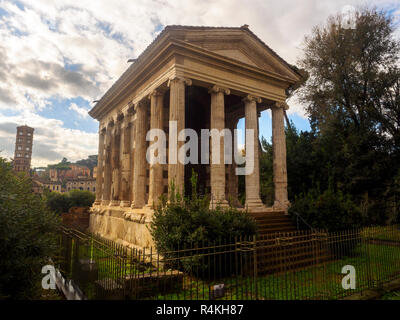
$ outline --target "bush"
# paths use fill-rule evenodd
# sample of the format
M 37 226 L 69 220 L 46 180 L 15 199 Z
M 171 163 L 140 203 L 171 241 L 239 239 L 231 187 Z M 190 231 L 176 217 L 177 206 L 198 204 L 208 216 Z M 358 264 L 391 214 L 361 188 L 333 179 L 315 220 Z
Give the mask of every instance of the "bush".
M 89 191 L 83 190 L 73 190 L 67 193 L 46 192 L 44 196 L 46 200 L 47 206 L 53 211 L 59 213 L 67 213 L 71 207 L 90 207 L 95 200 L 95 194 Z
M 340 191 L 335 192 L 330 188 L 321 194 L 314 188 L 306 194 L 296 198 L 293 204 L 289 209 L 289 213 L 295 221 L 297 212 L 309 225 L 316 229 L 323 229 L 331 232 L 335 232 L 352 229 L 356 229 L 362 227 L 362 216 L 361 211 L 357 205 L 352 201 L 350 195 L 344 194 Z M 355 239 L 341 242 L 340 247 L 336 244 L 331 245 L 331 251 L 336 257 L 347 256 L 351 255 L 355 247 L 360 241 L 360 237 L 355 236 Z M 305 224 L 301 225 L 306 228 Z
M 334 192 L 331 188 L 321 194 L 315 189 L 313 189 L 306 194 L 303 194 L 296 198 L 289 210 L 289 213 L 294 220 L 296 217 L 295 213 L 299 214 L 304 220 L 314 228 L 327 230 L 332 232 L 361 227 L 362 225 L 362 218 L 361 211 L 348 194 L 344 194 L 340 191 Z
M 255 221 L 246 214 L 233 208 L 223 209 L 219 207 L 213 210 L 209 209 L 209 199 L 205 197 L 199 198 L 196 191 L 197 177 L 193 172 L 192 177 L 192 196 L 189 198 L 183 198 L 178 194 L 173 191 L 168 203 L 163 198 L 155 211 L 153 219 L 150 225 L 150 231 L 153 237 L 158 252 L 171 258 L 178 258 L 178 252 L 172 252 L 181 249 L 210 244 L 217 244 L 220 240 L 225 242 L 232 240 L 236 237 L 242 237 L 251 236 L 256 234 L 256 226 Z M 214 261 L 213 256 L 201 257 L 192 256 L 180 261 L 180 265 L 174 267 L 186 269 L 185 271 L 199 272 L 202 274 L 210 274 L 210 268 L 214 268 L 216 261 Z M 218 254 L 218 258 L 222 262 L 229 257 Z M 174 191 L 174 185 L 170 186 Z
M 23 174 L 18 175 L 13 172 L 9 163 L 0 157 L 0 258 L 0 298 L 23 299 L 38 298 L 42 277 L 41 270 L 43 266 L 49 264 L 48 257 L 53 257 L 57 252 L 57 234 L 60 223 L 59 217 L 49 210 L 41 197 L 33 193 L 30 178 Z
M 70 203 L 70 207 L 88 207 L 92 206 L 92 205 L 95 200 L 95 195 L 93 192 L 85 190 L 72 190 L 66 195 L 69 199 Z

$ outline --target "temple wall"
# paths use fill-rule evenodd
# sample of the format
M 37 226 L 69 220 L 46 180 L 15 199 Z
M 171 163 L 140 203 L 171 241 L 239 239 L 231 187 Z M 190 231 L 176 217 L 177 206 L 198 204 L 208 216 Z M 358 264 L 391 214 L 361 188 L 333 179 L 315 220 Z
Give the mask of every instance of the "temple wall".
M 145 212 L 133 212 L 131 208 L 129 212 L 123 209 L 110 209 L 106 208 L 104 209 L 92 209 L 90 216 L 89 227 L 89 231 L 102 237 L 130 247 L 143 249 L 144 248 L 155 247 L 152 237 L 148 228 L 150 220 Z

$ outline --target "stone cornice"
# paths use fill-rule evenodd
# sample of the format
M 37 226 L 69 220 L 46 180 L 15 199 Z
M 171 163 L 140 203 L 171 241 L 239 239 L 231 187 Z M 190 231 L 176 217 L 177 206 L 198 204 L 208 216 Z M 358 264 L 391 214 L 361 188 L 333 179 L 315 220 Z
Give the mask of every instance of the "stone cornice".
M 285 82 L 289 85 L 297 80 L 289 78 L 263 70 L 207 50 L 182 40 L 171 38 L 175 35 L 163 31 L 149 47 L 127 70 L 107 92 L 89 113 L 93 117 L 100 120 L 108 111 L 111 107 L 119 104 L 129 94 L 128 90 L 132 92 L 132 88 L 137 88 L 140 84 L 146 81 L 146 76 L 161 66 L 166 61 L 170 59 L 176 54 L 176 50 L 183 49 L 187 52 L 196 53 L 215 60 L 219 63 L 230 65 L 230 68 L 241 68 L 251 73 L 257 73 L 261 76 Z

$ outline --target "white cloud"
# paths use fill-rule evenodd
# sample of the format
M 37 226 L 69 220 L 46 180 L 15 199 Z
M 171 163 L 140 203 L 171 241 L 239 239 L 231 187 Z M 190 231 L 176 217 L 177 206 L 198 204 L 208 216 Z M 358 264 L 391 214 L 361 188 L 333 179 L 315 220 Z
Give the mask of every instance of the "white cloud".
M 71 103 L 71 104 L 68 109 L 77 112 L 79 116 L 83 118 L 87 118 L 89 116 L 88 114 L 88 110 L 87 110 L 84 108 L 80 107 L 74 103 Z
M 54 101 L 80 97 L 87 102 L 82 105 L 75 101 L 67 107 L 75 121 L 88 118 L 85 106 L 92 101 L 99 99 L 128 66 L 126 62 L 128 58 L 135 58 L 149 45 L 163 26 L 170 24 L 222 26 L 238 26 L 249 23 L 251 30 L 290 63 L 295 63 L 301 53 L 300 46 L 304 37 L 314 25 L 323 23 L 329 15 L 341 12 L 345 5 L 355 6 L 364 4 L 365 0 L 306 0 L 299 2 L 288 0 L 275 1 L 269 0 L 250 0 L 245 3 L 239 0 L 176 0 L 172 1 L 160 0 L 113 1 L 71 0 L 20 0 L 23 10 L 10 0 L 0 0 L 0 77 L 0 113 L 7 114 L 11 111 L 14 116 L 2 116 L 0 124 L 24 122 L 38 129 L 37 141 L 63 156 L 70 158 L 96 153 L 97 135 L 85 133 L 85 128 L 78 130 L 67 129 L 62 119 L 46 119 L 37 115 L 40 111 L 45 112 Z M 291 113 L 305 114 L 302 106 L 293 97 L 289 102 Z M 374 4 L 383 7 L 396 4 L 396 0 L 375 0 Z M 42 150 L 37 155 L 37 162 L 54 161 Z M 3 152 L 13 154 L 13 142 Z M 2 132 L 0 136 L 4 141 L 16 138 L 12 135 L 5 137 Z M 1 15 L 4 10 L 7 14 Z
M 32 166 L 45 166 L 50 163 L 58 163 L 63 157 L 67 157 L 69 160 L 74 161 L 85 158 L 89 155 L 97 154 L 98 135 L 95 133 L 88 133 L 81 130 L 68 129 L 63 127 L 63 122 L 56 119 L 47 119 L 29 111 L 27 111 L 17 116 L 0 117 L 0 156 L 8 158 L 13 158 L 16 130 L 17 126 L 27 124 L 34 128 Z

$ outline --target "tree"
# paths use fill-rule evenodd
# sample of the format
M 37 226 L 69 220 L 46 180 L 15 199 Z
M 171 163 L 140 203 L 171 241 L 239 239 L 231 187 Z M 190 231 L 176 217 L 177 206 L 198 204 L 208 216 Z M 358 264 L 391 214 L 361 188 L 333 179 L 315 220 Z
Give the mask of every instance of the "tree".
M 22 174 L 16 174 L 12 171 L 11 166 L 5 159 L 0 158 L 0 254 L 0 298 L 24 299 L 37 298 L 37 291 L 41 283 L 41 268 L 49 263 L 48 258 L 53 256 L 57 251 L 57 234 L 60 223 L 60 219 L 48 209 L 42 199 L 31 191 L 32 187 L 30 178 Z
M 298 90 L 301 101 L 305 104 L 311 123 L 314 139 L 312 156 L 318 166 L 315 177 L 322 190 L 326 190 L 328 178 L 333 178 L 334 187 L 352 195 L 357 203 L 367 202 L 366 212 L 371 222 L 382 223 L 386 221 L 387 204 L 394 191 L 395 185 L 394 179 L 400 158 L 399 142 L 400 106 L 399 84 L 400 80 L 399 63 L 400 43 L 392 37 L 395 29 L 392 16 L 370 8 L 362 8 L 357 10 L 350 24 L 355 28 L 344 27 L 342 15 L 330 17 L 326 25 L 315 27 L 310 35 L 304 39 L 304 55 L 299 62 L 299 66 L 310 74 L 307 82 Z
M 47 192 L 44 194 L 44 198 L 47 205 L 49 209 L 59 214 L 63 213 L 67 213 L 71 207 L 90 207 L 93 203 L 95 199 L 95 193 L 85 190 L 72 190 L 67 193 Z
M 391 16 L 373 9 L 364 8 L 357 11 L 353 19 L 354 29 L 343 27 L 343 16 L 339 15 L 329 18 L 326 26 L 314 28 L 311 36 L 305 37 L 304 48 L 304 57 L 299 61 L 300 66 L 308 71 L 310 76 L 307 82 L 300 90 L 300 97 L 307 106 L 307 110 L 314 123 L 319 129 L 323 129 L 324 125 L 329 126 L 332 119 L 339 120 L 347 125 L 351 125 L 358 129 L 371 129 L 373 125 L 381 125 L 381 119 L 386 116 L 381 112 L 384 105 L 391 109 L 385 96 L 394 91 L 398 88 L 398 76 L 397 67 L 399 60 L 399 53 L 400 43 L 393 38 L 393 33 L 395 29 Z

